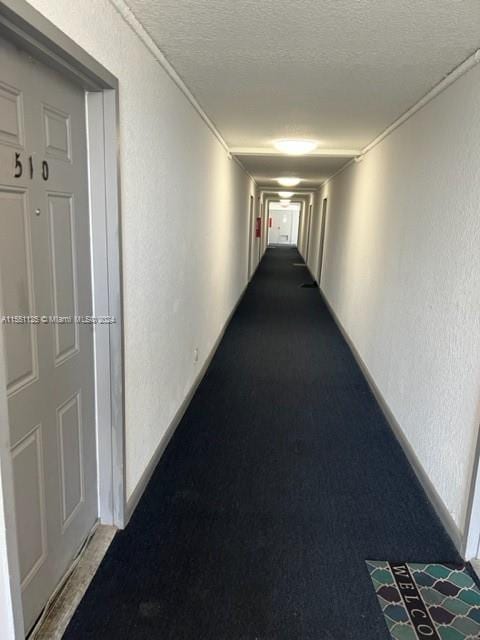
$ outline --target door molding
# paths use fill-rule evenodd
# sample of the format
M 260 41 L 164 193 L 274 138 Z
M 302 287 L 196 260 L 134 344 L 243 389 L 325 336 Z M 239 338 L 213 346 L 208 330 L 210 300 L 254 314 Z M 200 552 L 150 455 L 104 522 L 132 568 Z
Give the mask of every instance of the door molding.
M 90 227 L 92 275 L 93 315 L 114 316 L 115 322 L 109 325 L 96 326 L 94 330 L 95 409 L 97 441 L 98 513 L 101 522 L 122 528 L 125 524 L 126 503 L 125 486 L 124 372 L 124 355 L 121 234 L 118 99 L 118 79 L 24 0 L 1 0 L 0 5 L 0 36 L 16 44 L 40 61 L 57 70 L 85 90 L 87 119 Z M 0 334 L 0 521 L 5 518 L 5 557 L 0 553 L 0 600 L 5 594 L 5 602 L 0 602 L 0 613 L 6 607 L 11 609 L 9 638 L 24 638 L 24 631 L 16 536 L 15 513 L 13 507 L 13 480 L 10 457 L 7 398 L 5 380 L 5 354 L 3 338 Z M 2 583 L 4 568 L 6 579 Z
M 471 480 L 469 492 L 462 545 L 462 555 L 467 561 L 478 559 L 480 555 L 480 429 L 477 433 L 477 440 L 475 452 Z M 478 564 L 475 566 L 478 574 Z
M 252 194 L 250 194 L 249 199 L 249 205 L 248 214 L 249 218 L 248 225 L 248 251 L 247 274 L 247 283 L 249 282 L 252 276 L 252 268 L 251 264 L 252 258 L 252 251 L 253 235 L 254 225 L 255 203 L 255 196 Z
M 325 242 L 325 240 L 327 217 L 328 197 L 322 197 L 319 206 L 321 216 L 320 225 L 320 240 L 318 261 L 317 272 L 317 281 L 320 289 L 321 283 L 321 278 L 323 265 Z
M 305 209 L 307 209 L 312 196 L 310 190 L 309 192 L 303 191 L 298 191 L 300 192 L 291 198 L 291 202 L 300 204 L 299 219 L 298 229 L 297 248 L 302 255 L 303 248 L 302 243 L 304 228 Z M 275 202 L 279 200 L 278 192 L 266 189 L 261 192 L 269 208 L 270 202 Z

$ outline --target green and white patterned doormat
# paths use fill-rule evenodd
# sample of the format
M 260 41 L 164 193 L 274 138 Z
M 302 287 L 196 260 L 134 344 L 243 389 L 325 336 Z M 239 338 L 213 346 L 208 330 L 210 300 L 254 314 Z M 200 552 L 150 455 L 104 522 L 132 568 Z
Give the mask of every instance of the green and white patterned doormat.
M 392 639 L 397 640 L 480 640 L 480 591 L 465 568 L 457 566 L 438 564 L 394 563 L 384 561 L 367 561 L 367 566 Z

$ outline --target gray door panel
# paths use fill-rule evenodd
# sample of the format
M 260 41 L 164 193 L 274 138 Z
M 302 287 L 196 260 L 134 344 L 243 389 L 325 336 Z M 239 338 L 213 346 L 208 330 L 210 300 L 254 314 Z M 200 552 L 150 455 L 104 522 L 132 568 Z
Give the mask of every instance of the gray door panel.
M 94 523 L 97 515 L 93 356 L 93 326 L 72 321 L 74 316 L 90 316 L 92 311 L 85 103 L 84 91 L 5 41 L 0 40 L 0 275 L 3 294 L 2 315 L 62 317 L 65 322 L 4 323 L 7 369 L 10 435 L 25 623 L 27 629 L 32 625 Z

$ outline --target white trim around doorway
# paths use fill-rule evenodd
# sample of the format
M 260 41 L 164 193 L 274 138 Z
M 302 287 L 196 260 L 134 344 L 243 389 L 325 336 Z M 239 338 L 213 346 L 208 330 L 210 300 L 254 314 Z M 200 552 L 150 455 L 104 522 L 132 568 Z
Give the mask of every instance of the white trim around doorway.
M 126 502 L 125 487 L 124 372 L 124 355 L 121 240 L 120 185 L 118 118 L 118 79 L 24 0 L 3 0 L 0 4 L 0 37 L 14 43 L 48 66 L 56 69 L 85 90 L 86 99 L 92 270 L 93 314 L 99 316 L 113 316 L 113 324 L 94 327 L 94 350 L 98 488 L 98 517 L 101 522 L 121 528 L 125 525 Z M 5 519 L 5 530 L 0 532 L 0 617 L 8 623 L 7 638 L 24 639 L 24 633 L 13 496 L 13 481 L 10 456 L 7 397 L 5 379 L 5 354 L 2 336 L 0 334 L 0 522 Z

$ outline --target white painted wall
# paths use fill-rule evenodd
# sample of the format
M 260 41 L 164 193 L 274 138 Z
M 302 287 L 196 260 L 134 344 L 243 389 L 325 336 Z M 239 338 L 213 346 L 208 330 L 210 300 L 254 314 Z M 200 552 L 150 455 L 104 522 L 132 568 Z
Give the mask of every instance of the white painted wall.
M 120 115 L 123 260 L 126 348 L 126 454 L 127 495 L 131 495 L 168 426 L 186 396 L 246 283 L 249 195 L 254 192 L 252 182 L 235 161 L 229 160 L 224 148 L 146 47 L 107 0 L 55 0 L 31 0 L 31 4 L 120 79 Z M 194 364 L 194 350 L 199 347 L 199 362 Z
M 365 363 L 423 467 L 459 529 L 463 531 L 480 413 L 480 162 L 480 70 L 478 66 L 442 93 L 367 154 L 361 162 L 352 164 L 325 186 L 320 196 L 328 196 L 328 212 L 322 289 Z

